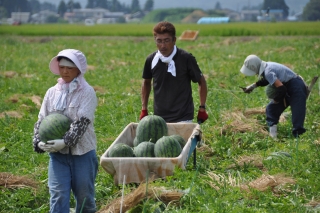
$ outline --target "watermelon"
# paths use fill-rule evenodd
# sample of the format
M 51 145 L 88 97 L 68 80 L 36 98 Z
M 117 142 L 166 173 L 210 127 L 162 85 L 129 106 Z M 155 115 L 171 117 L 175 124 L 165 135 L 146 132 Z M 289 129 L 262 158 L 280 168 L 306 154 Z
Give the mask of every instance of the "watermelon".
M 133 141 L 133 146 L 135 147 L 139 145 L 139 143 L 137 137 L 135 137 Z
M 133 149 L 133 154 L 134 152 L 135 157 L 155 157 L 154 150 L 155 144 L 151 142 L 141 142 L 140 144 Z
M 186 142 L 182 136 L 178 135 L 172 135 L 169 137 L 176 139 L 179 143 L 182 149 L 183 149 L 184 145 L 185 147 Z
M 133 157 L 133 148 L 128 145 L 124 143 L 115 143 L 110 149 L 108 153 L 108 156 L 111 157 Z
M 274 99 L 276 97 L 277 93 L 277 88 L 275 86 L 268 84 L 270 85 L 267 85 L 265 90 L 266 94 L 269 99 Z
M 39 132 L 40 140 L 45 143 L 49 140 L 60 139 L 62 139 L 65 134 L 69 129 L 70 128 L 71 120 L 66 116 L 62 114 L 57 113 L 53 113 L 45 117 L 41 122 L 39 128 Z
M 148 115 L 141 119 L 137 126 L 136 132 L 137 142 L 136 144 L 138 144 L 145 141 L 149 141 L 154 143 L 158 142 L 156 141 L 163 136 L 167 136 L 168 134 L 168 129 L 167 125 L 165 121 L 162 117 L 155 115 Z
M 173 137 L 167 136 L 163 136 L 156 142 L 154 150 L 156 158 L 157 157 L 175 157 L 179 156 L 182 150 L 180 143 L 175 139 Z

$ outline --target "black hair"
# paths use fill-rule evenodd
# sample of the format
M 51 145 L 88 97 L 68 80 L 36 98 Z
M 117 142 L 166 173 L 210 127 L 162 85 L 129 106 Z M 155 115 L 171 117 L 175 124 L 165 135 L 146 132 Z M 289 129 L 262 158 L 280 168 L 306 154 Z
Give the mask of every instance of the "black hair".
M 64 56 L 58 56 L 57 59 L 57 61 L 61 61 L 59 60 L 64 59 L 68 60 L 68 61 L 73 63 L 74 65 L 74 62 L 70 59 Z

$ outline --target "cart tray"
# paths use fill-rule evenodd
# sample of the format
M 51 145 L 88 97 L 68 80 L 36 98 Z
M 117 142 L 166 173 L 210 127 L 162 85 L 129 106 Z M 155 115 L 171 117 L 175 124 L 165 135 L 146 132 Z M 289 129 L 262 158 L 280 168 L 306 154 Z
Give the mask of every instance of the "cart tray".
M 173 171 L 176 165 L 177 166 L 185 170 L 188 159 L 196 147 L 197 142 L 201 140 L 201 134 L 200 125 L 195 123 L 167 123 L 168 129 L 168 135 L 172 135 L 177 134 L 183 137 L 187 141 L 181 153 L 178 157 L 172 158 L 143 157 L 109 157 L 108 153 L 111 147 L 118 143 L 125 143 L 132 147 L 133 147 L 133 141 L 136 135 L 136 130 L 138 123 L 129 123 L 126 127 L 100 158 L 100 164 L 105 171 L 113 176 L 115 185 L 126 183 L 139 183 L 146 180 L 148 177 L 159 178 L 163 178 L 167 176 L 173 175 Z

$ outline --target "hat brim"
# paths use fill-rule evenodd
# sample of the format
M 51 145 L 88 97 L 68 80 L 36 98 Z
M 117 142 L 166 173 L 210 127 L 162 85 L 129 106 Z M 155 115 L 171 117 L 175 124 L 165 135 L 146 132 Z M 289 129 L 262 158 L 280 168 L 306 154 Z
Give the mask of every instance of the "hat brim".
M 244 65 L 243 65 L 240 70 L 240 72 L 247 76 L 253 76 L 257 74 L 257 73 L 249 69 Z
M 50 67 L 51 72 L 57 75 L 61 74 L 60 73 L 59 68 L 59 64 L 58 59 L 57 61 L 58 56 L 54 56 L 56 57 L 52 58 L 49 64 L 49 69 Z
M 52 58 L 49 64 L 49 68 L 53 74 L 58 75 L 60 75 L 59 66 L 59 64 L 58 57 L 62 56 L 67 58 L 71 60 L 77 67 L 80 71 L 82 73 L 84 72 L 79 68 L 81 67 L 79 61 L 76 56 L 69 51 L 65 50 L 64 50 L 60 52 L 59 51 L 58 55 Z

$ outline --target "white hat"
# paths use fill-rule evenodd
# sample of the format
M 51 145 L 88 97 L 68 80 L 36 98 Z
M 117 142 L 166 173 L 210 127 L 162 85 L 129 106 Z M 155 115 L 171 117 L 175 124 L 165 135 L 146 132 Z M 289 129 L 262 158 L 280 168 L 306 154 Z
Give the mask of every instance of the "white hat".
M 80 51 L 75 49 L 66 49 L 59 52 L 58 55 L 52 58 L 49 64 L 49 67 L 52 73 L 58 75 L 60 74 L 59 69 L 59 63 L 57 59 L 60 55 L 61 56 L 65 57 L 71 60 L 77 67 L 80 71 L 82 75 L 83 74 L 86 72 L 87 67 L 87 63 L 85 55 Z
M 247 76 L 251 76 L 256 75 L 258 74 L 258 78 L 264 71 L 266 66 L 266 62 L 261 60 L 260 58 L 255 55 L 249 55 L 245 60 L 243 65 L 240 70 L 240 72 Z

